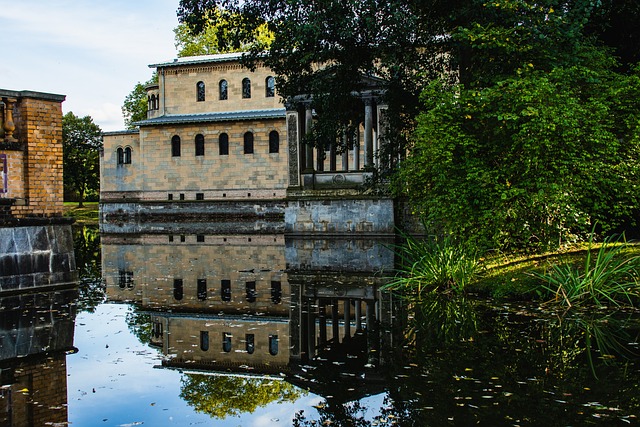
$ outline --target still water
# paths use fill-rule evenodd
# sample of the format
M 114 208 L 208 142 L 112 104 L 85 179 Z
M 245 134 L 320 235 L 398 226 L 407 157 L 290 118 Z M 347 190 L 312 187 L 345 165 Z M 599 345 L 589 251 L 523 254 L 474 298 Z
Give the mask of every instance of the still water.
M 149 426 L 217 425 L 222 426 L 441 426 L 452 425 L 521 426 L 637 425 L 640 412 L 640 312 L 618 312 L 558 313 L 543 305 L 445 297 L 417 302 L 379 291 L 395 260 L 388 241 L 298 239 L 277 235 L 211 235 L 162 230 L 145 234 L 99 234 L 95 228 L 77 228 L 74 248 L 81 273 L 79 289 L 0 299 L 3 388 L 0 404 L 0 425 Z

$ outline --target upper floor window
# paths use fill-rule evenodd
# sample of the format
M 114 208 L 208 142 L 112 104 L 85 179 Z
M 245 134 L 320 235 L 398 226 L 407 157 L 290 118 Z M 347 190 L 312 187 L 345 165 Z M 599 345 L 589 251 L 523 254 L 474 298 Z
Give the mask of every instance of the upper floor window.
M 242 81 L 242 98 L 251 98 L 251 82 L 249 78 L 244 78 Z
M 244 154 L 253 154 L 254 150 L 254 137 L 252 132 L 246 132 L 244 135 Z
M 123 149 L 122 147 L 118 147 L 117 152 L 117 164 L 130 164 L 131 162 L 132 155 L 132 151 L 131 147 L 126 147 Z
M 181 143 L 180 137 L 178 135 L 174 135 L 172 138 L 171 143 L 171 149 L 172 157 L 178 157 L 181 155 L 181 151 L 180 147 Z
M 270 132 L 269 137 L 269 153 L 278 153 L 279 151 L 279 136 L 278 132 L 274 130 Z
M 228 98 L 228 84 L 226 80 L 221 80 L 219 83 L 219 99 L 222 100 L 227 100 Z
M 274 97 L 275 95 L 275 81 L 274 77 L 270 76 L 266 78 L 265 83 L 266 90 L 265 95 L 267 97 Z
M 182 300 L 183 296 L 184 289 L 183 286 L 183 280 L 181 279 L 174 279 L 173 284 L 173 291 L 174 299 L 177 300 Z
M 197 101 L 200 102 L 205 101 L 205 86 L 204 82 L 200 81 L 196 84 L 197 97 Z
M 198 156 L 204 156 L 205 152 L 204 136 L 202 134 L 198 134 L 195 138 L 195 155 Z
M 229 153 L 229 141 L 228 134 L 226 133 L 221 133 L 219 137 L 219 155 L 228 155 Z

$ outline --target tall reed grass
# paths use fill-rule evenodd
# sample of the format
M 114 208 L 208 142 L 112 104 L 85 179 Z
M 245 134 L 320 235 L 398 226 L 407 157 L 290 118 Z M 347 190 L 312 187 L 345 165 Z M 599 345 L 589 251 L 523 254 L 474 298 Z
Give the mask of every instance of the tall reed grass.
M 550 297 L 555 302 L 568 307 L 587 304 L 599 306 L 616 305 L 634 305 L 640 295 L 640 256 L 625 256 L 624 251 L 628 248 L 629 244 L 623 235 L 610 237 L 605 240 L 598 250 L 594 250 L 593 233 L 588 242 L 587 254 L 581 268 L 568 261 L 552 266 L 544 273 L 531 273 L 543 282 L 541 286 L 542 293 Z

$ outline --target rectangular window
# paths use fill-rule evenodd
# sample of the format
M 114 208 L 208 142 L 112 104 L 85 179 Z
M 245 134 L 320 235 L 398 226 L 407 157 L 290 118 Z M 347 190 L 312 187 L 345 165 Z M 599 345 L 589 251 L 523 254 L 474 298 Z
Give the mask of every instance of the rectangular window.
M 182 200 L 185 200 L 185 195 L 184 193 L 180 193 L 179 197 L 181 201 Z
M 204 193 L 196 193 L 196 200 L 204 200 Z
M 173 200 L 173 194 L 169 193 L 168 196 L 168 200 L 171 201 Z
M 197 282 L 197 298 L 200 300 L 206 300 L 207 298 L 207 283 L 206 279 L 198 279 Z
M 203 235 L 197 235 L 196 238 L 197 238 L 197 242 L 203 243 L 204 241 L 205 243 L 205 236 Z
M 224 302 L 230 302 L 231 300 L 231 281 L 229 280 L 223 280 L 225 279 L 221 280 L 221 300 Z
M 257 292 L 256 291 L 256 282 L 254 281 L 248 281 L 250 282 L 246 282 L 246 298 L 247 302 L 252 303 L 256 301 Z

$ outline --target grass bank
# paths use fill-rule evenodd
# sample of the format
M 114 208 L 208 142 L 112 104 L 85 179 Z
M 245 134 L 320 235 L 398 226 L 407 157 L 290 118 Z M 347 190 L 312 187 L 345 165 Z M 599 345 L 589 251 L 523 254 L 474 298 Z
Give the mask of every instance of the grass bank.
M 75 219 L 77 223 L 91 225 L 97 225 L 99 220 L 99 202 L 84 202 L 83 207 L 79 207 L 77 202 L 64 202 L 64 216 L 71 217 Z

